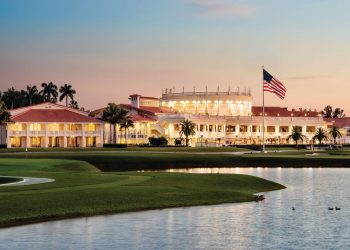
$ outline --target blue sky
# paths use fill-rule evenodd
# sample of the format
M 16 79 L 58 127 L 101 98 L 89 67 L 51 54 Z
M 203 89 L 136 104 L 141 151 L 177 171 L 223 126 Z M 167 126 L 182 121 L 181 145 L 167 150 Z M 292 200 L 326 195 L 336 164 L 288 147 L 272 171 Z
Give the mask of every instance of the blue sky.
M 0 0 L 0 88 L 3 90 L 13 86 L 21 88 L 28 84 L 37 84 L 48 81 L 53 81 L 58 84 L 70 83 L 78 90 L 78 102 L 89 108 L 98 108 L 109 102 L 126 102 L 128 94 L 137 93 L 159 97 L 162 88 L 175 87 L 180 90 L 184 85 L 189 91 L 194 87 L 204 89 L 207 84 L 209 89 L 216 89 L 218 84 L 223 89 L 238 87 L 248 87 L 252 89 L 256 106 L 261 104 L 261 64 L 286 84 L 288 91 L 286 100 L 282 102 L 273 96 L 268 96 L 268 105 L 313 108 L 320 108 L 328 104 L 342 107 L 350 112 L 347 95 L 350 91 L 349 79 L 350 33 L 348 26 L 350 22 L 350 2 L 343 0 L 293 0 L 255 0 L 251 1 L 225 0 L 117 0 L 111 1 L 45 0 Z

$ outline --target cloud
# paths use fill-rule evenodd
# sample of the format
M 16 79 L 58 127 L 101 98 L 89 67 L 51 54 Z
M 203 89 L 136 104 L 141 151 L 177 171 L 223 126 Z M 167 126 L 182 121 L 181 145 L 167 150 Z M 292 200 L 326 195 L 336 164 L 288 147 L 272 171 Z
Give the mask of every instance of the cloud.
M 198 14 L 202 16 L 219 17 L 242 17 L 249 16 L 253 15 L 256 11 L 256 6 L 254 5 L 247 4 L 235 2 L 230 2 L 223 0 L 187 0 L 190 5 L 195 9 Z

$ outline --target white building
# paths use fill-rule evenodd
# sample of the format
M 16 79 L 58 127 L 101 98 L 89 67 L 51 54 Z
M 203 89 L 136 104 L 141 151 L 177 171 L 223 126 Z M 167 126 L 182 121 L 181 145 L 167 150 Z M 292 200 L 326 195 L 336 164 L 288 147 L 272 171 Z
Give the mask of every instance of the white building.
M 131 95 L 129 99 L 131 100 L 131 104 L 119 104 L 123 108 L 129 110 L 130 115 L 135 119 L 135 127 L 127 131 L 127 139 L 130 144 L 147 143 L 150 136 L 165 136 L 171 144 L 179 137 L 180 123 L 186 119 L 190 120 L 196 124 L 196 135 L 189 139 L 192 146 L 200 145 L 241 144 L 262 144 L 263 119 L 262 114 L 262 107 L 253 106 L 253 98 L 249 90 L 237 91 L 196 92 L 197 91 L 175 93 L 173 90 L 166 89 L 160 98 L 146 97 L 139 95 Z M 296 110 L 288 110 L 287 108 L 273 107 L 265 107 L 265 144 L 281 144 L 294 143 L 287 140 L 294 126 L 300 127 L 306 138 L 303 143 L 311 143 L 313 137 L 317 128 L 320 127 L 327 129 L 330 125 L 329 121 L 323 119 L 320 113 L 316 111 L 304 110 L 300 109 Z M 125 135 L 117 128 L 119 142 L 125 142 Z M 105 142 L 110 138 L 108 125 L 106 125 L 105 134 Z M 103 109 L 100 109 L 100 115 Z
M 40 147 L 44 148 L 51 147 L 102 147 L 103 143 L 103 122 L 95 118 L 89 116 L 88 113 L 56 104 L 50 103 L 44 103 L 22 108 L 10 110 L 11 116 L 11 121 L 3 126 L 1 136 L 2 144 L 6 143 L 8 148 L 19 147 L 25 148 Z

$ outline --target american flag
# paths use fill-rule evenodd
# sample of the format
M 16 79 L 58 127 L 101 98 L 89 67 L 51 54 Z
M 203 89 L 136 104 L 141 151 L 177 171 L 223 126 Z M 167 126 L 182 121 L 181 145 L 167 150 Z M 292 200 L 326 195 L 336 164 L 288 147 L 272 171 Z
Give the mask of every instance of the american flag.
M 285 87 L 280 81 L 275 78 L 269 73 L 264 69 L 263 72 L 264 87 L 264 91 L 275 93 L 279 98 L 283 100 L 285 97 L 287 89 Z

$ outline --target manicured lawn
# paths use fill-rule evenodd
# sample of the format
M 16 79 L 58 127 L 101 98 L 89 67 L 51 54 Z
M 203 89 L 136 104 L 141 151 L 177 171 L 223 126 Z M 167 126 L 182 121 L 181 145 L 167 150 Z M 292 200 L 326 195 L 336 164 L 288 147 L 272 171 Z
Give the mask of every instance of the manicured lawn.
M 234 152 L 253 151 L 247 148 L 229 147 L 171 147 L 144 147 L 130 146 L 127 148 L 29 148 L 27 152 L 107 152 L 111 152 L 120 151 L 124 152 L 129 151 L 152 152 L 189 152 L 187 153 L 196 152 Z M 0 148 L 0 153 L 9 153 L 22 152 L 26 152 L 24 148 Z
M 56 159 L 65 159 L 85 161 L 95 166 L 103 171 L 115 171 L 158 170 L 172 168 L 214 167 L 309 167 L 350 167 L 350 151 L 330 151 L 314 152 L 301 150 L 297 151 L 283 152 L 279 153 L 232 155 L 224 153 L 210 154 L 206 153 L 200 154 L 196 152 L 161 152 L 115 151 L 84 151 L 80 152 L 72 151 L 58 152 L 50 151 L 27 153 L 18 153 L 14 154 L 8 153 L 0 153 L 0 158 Z M 313 153 L 320 153 L 320 155 L 307 155 Z
M 154 172 L 141 172 L 103 173 L 90 164 L 81 161 L 49 159 L 10 159 L 2 158 L 0 162 L 0 175 L 54 178 L 56 182 L 26 186 L 0 187 L 0 226 L 7 226 L 55 219 L 102 214 L 160 208 L 237 202 L 251 201 L 255 199 L 254 193 L 285 188 L 282 185 L 256 177 L 243 175 L 203 175 L 176 173 Z

